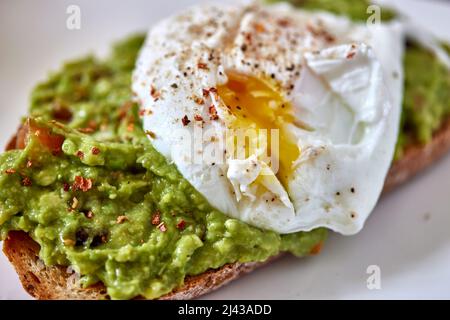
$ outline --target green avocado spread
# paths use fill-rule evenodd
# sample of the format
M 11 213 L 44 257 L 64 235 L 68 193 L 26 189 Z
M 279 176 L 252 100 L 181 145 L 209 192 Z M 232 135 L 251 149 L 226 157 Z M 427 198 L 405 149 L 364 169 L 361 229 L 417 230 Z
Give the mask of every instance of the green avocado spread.
M 25 231 L 41 246 L 39 256 L 46 265 L 70 266 L 81 275 L 81 285 L 86 286 L 101 282 L 106 286 L 108 295 L 114 299 L 128 299 L 136 297 L 157 298 L 182 285 L 186 276 L 199 274 L 229 263 L 263 261 L 281 252 L 289 252 L 299 257 L 317 253 L 327 234 L 324 229 L 285 235 L 259 229 L 227 216 L 211 207 L 208 203 L 151 144 L 141 125 L 138 106 L 132 102 L 131 75 L 137 55 L 144 39 L 144 35 L 136 35 L 114 46 L 111 56 L 102 62 L 91 56 L 65 64 L 59 72 L 50 75 L 47 81 L 38 85 L 32 93 L 29 117 L 24 121 L 13 150 L 0 155 L 0 238 L 5 239 L 11 230 Z M 448 95 L 449 81 L 448 73 L 439 62 L 424 49 L 411 44 L 406 53 L 406 94 L 398 156 L 407 144 L 417 141 L 427 142 L 450 110 Z M 309 9 L 325 9 L 349 15 L 357 20 L 361 12 L 343 1 L 316 1 L 299 1 Z
M 302 256 L 317 252 L 326 236 L 324 229 L 281 236 L 273 232 L 261 230 L 226 216 L 211 207 L 205 199 L 152 146 L 141 125 L 137 106 L 131 102 L 131 72 L 144 36 L 135 36 L 117 45 L 109 59 L 103 62 L 90 57 L 66 64 L 60 72 L 54 74 L 44 83 L 38 85 L 32 94 L 30 116 L 21 130 L 27 138 L 25 149 L 9 151 L 0 156 L 0 229 L 3 240 L 10 230 L 24 230 L 41 246 L 40 257 L 46 265 L 69 265 L 82 275 L 82 284 L 87 286 L 100 281 L 106 285 L 109 296 L 114 299 L 126 299 L 135 297 L 156 298 L 181 285 L 186 275 L 193 275 L 234 262 L 263 261 L 283 251 Z

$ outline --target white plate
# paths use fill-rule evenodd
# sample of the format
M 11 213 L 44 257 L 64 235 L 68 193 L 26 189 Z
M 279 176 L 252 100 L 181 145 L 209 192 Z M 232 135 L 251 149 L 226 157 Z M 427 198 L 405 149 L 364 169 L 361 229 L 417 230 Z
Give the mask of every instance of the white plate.
M 303 259 L 287 257 L 249 275 L 206 297 L 210 299 L 297 299 L 301 298 L 338 299 L 450 298 L 450 156 L 406 185 L 382 199 L 361 234 L 351 237 L 331 235 L 321 255 Z M 4 145 L 15 130 L 21 116 L 26 114 L 29 92 L 36 82 L 44 78 L 49 70 L 57 68 L 63 61 L 92 51 L 103 55 L 112 42 L 131 32 L 146 29 L 155 21 L 198 1 L 186 0 L 147 1 L 143 0 L 121 1 L 104 0 L 36 1 L 0 1 L 0 53 L 0 145 Z M 399 0 L 395 4 L 440 36 L 450 40 L 450 6 L 442 2 Z M 29 297 L 21 287 L 16 274 L 4 256 L 0 253 L 0 299 L 28 299 Z M 71 31 L 66 28 L 67 8 L 71 3 L 81 7 L 81 30 Z M 367 267 L 378 266 L 381 272 L 381 289 L 369 290 L 367 286 Z

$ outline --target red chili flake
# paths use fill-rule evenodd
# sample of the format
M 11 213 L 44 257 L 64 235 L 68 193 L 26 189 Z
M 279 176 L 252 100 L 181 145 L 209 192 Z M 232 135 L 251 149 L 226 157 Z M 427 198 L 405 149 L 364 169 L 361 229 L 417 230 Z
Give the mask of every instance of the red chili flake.
M 281 27 L 285 27 L 289 26 L 290 23 L 288 19 L 281 19 L 277 21 L 278 25 Z
M 295 70 L 295 64 L 291 64 L 290 66 L 286 67 L 286 71 L 290 71 L 290 72 Z
M 310 254 L 313 255 L 319 254 L 321 250 L 323 245 L 322 243 L 319 243 L 317 244 L 311 249 Z
M 100 150 L 98 147 L 94 147 L 91 149 L 91 153 L 94 155 L 96 155 L 100 154 L 101 151 Z
M 88 179 L 80 176 L 76 176 L 72 187 L 74 191 L 81 190 L 84 192 L 86 192 L 92 189 L 93 184 L 92 179 Z
M 177 225 L 177 227 L 176 225 L 177 229 L 182 230 L 184 230 L 186 226 L 186 222 L 184 220 L 180 220 Z
M 210 119 L 213 120 L 217 120 L 219 119 L 216 108 L 214 107 L 216 106 L 211 105 L 209 108 Z
M 70 121 L 72 118 L 72 112 L 66 107 L 58 103 L 56 104 L 55 104 L 53 112 L 53 118 L 59 121 L 66 122 Z
M 210 89 L 209 87 L 209 92 L 216 93 L 218 92 L 217 89 L 218 88 L 212 87 Z
M 22 181 L 22 185 L 27 187 L 32 185 L 32 182 L 30 178 L 26 177 L 24 177 Z
M 85 127 L 87 128 L 81 128 L 77 129 L 79 132 L 87 134 L 93 133 L 95 130 L 89 127 Z
M 150 89 L 151 96 L 152 96 L 155 101 L 159 99 L 160 97 L 160 93 L 155 89 L 153 85 L 152 85 Z
M 84 159 L 84 153 L 83 152 L 79 150 L 80 151 L 77 151 L 75 155 L 82 160 Z
M 152 217 L 151 221 L 152 225 L 159 225 L 161 222 L 161 215 L 159 211 L 157 211 Z
M 94 120 L 90 120 L 88 124 L 88 127 L 94 130 L 97 130 L 98 126 L 97 122 Z
M 205 97 L 205 98 L 209 96 L 209 92 L 211 92 L 207 89 L 202 89 L 203 97 Z
M 31 160 L 27 160 L 26 166 L 27 168 L 31 168 L 33 166 L 33 162 Z
M 94 213 L 93 212 L 89 210 L 89 211 L 85 213 L 85 217 L 89 219 L 92 219 L 94 217 Z
M 158 225 L 158 229 L 162 232 L 166 232 L 167 230 L 167 229 L 164 222 L 162 222 Z
M 139 116 L 142 117 L 145 115 L 146 111 L 145 109 L 140 109 L 139 112 Z
M 116 223 L 119 224 L 123 224 L 124 222 L 128 221 L 128 217 L 127 217 L 123 215 L 118 217 L 117 216 Z
M 119 108 L 118 113 L 119 119 L 122 120 L 125 118 L 129 111 L 132 107 L 133 106 L 132 102 L 128 101 L 127 101 Z
M 148 130 L 145 132 L 146 134 L 147 135 L 153 139 L 157 138 L 156 137 L 156 134 L 153 132 L 149 130 Z
M 197 114 L 198 115 L 194 115 L 194 119 L 197 121 L 203 121 L 203 120 L 202 116 Z
M 16 170 L 11 168 L 12 169 L 8 169 L 4 172 L 9 175 L 12 174 L 16 173 Z
M 186 126 L 191 122 L 188 118 L 186 114 L 182 119 L 182 122 L 184 126 Z
M 209 69 L 207 65 L 207 64 L 200 62 L 197 64 L 197 67 L 200 69 L 207 70 Z
M 65 192 L 69 192 L 70 190 L 70 185 L 68 183 L 64 183 L 63 185 L 63 189 Z
M 348 59 L 352 59 L 356 54 L 355 52 L 351 52 L 349 53 L 348 53 L 346 58 Z
M 256 31 L 260 33 L 263 32 L 265 32 L 265 27 L 262 25 L 258 23 L 255 23 L 254 26 Z
M 194 96 L 193 98 L 194 102 L 200 105 L 203 105 L 204 104 L 204 100 L 201 98 L 197 96 Z
M 327 34 L 324 35 L 326 41 L 330 43 L 335 42 L 336 38 L 332 35 L 327 33 Z

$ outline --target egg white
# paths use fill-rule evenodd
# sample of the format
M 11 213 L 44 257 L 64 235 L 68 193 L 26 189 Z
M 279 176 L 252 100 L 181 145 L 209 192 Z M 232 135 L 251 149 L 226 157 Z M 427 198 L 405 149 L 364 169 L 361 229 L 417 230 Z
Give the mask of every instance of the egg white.
M 311 13 L 296 9 L 286 4 L 267 6 L 251 4 L 247 5 L 205 5 L 196 7 L 162 21 L 150 30 L 133 75 L 133 89 L 139 102 L 146 111 L 143 121 L 145 130 L 150 131 L 152 143 L 212 205 L 226 214 L 256 226 L 282 233 L 306 231 L 319 227 L 325 227 L 347 235 L 360 231 L 379 198 L 394 152 L 398 130 L 403 88 L 403 75 L 402 64 L 404 31 L 402 25 L 396 22 L 368 27 L 327 13 Z M 285 127 L 295 138 L 300 154 L 290 175 L 287 186 L 283 186 L 269 166 L 255 155 L 240 160 L 226 155 L 224 163 L 203 157 L 212 150 L 223 157 L 226 149 L 226 142 L 222 134 L 229 126 L 227 108 L 213 89 L 227 82 L 227 69 L 255 77 L 275 77 L 287 101 L 292 105 L 295 117 L 303 126 L 286 123 Z M 209 132 L 193 148 L 192 141 L 201 133 Z M 211 120 L 211 105 L 217 110 L 218 118 Z M 298 66 L 300 72 L 292 72 L 292 65 Z

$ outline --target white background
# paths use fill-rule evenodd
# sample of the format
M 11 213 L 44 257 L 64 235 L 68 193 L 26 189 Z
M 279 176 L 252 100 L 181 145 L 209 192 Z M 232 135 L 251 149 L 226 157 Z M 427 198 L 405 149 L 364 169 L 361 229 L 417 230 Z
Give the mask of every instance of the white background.
M 206 297 L 210 299 L 297 299 L 301 298 L 338 299 L 450 298 L 450 157 L 447 157 L 403 187 L 383 198 L 362 232 L 356 236 L 350 237 L 331 235 L 321 255 L 303 259 L 286 257 L 241 279 Z M 171 0 L 155 1 L 133 0 L 123 1 L 101 0 L 39 0 L 33 1 L 19 0 L 0 0 L 0 145 L 4 146 L 18 125 L 20 117 L 26 114 L 29 92 L 37 81 L 45 78 L 48 71 L 56 68 L 65 60 L 90 52 L 105 54 L 113 41 L 134 31 L 146 30 L 159 19 L 199 1 L 191 0 Z M 422 0 L 398 0 L 393 2 L 409 15 L 441 37 L 450 40 L 450 2 Z M 0 252 L 0 299 L 30 299 L 19 283 L 17 276 L 4 256 Z M 71 4 L 79 5 L 82 13 L 81 30 L 71 31 L 66 29 L 66 7 Z M 366 286 L 366 270 L 369 265 L 378 265 L 381 269 L 382 290 L 368 290 Z

